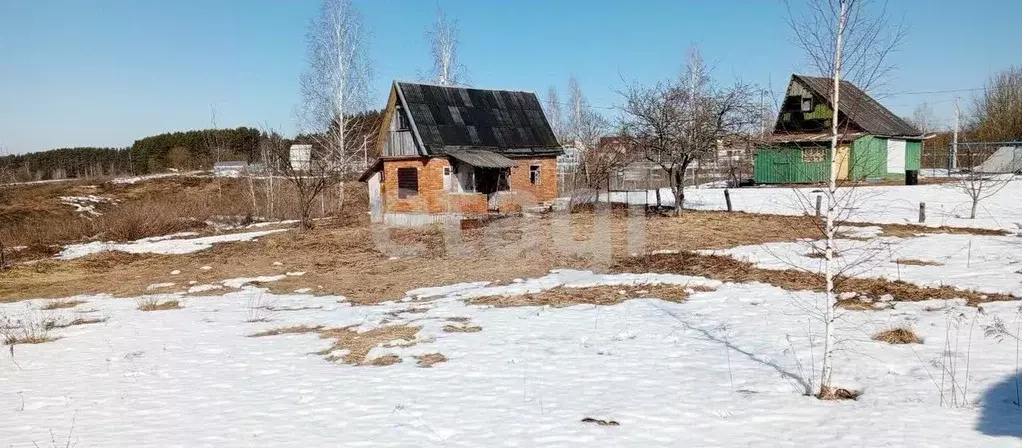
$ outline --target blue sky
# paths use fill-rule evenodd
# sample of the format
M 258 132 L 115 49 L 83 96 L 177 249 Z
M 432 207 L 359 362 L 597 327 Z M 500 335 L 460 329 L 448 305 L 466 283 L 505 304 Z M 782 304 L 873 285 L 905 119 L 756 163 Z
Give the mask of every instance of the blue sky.
M 318 11 L 319 1 L 251 0 L 0 0 L 0 145 L 7 154 L 71 146 L 129 146 L 136 138 L 161 132 L 209 127 L 211 104 L 216 106 L 220 127 L 249 126 L 294 132 L 292 113 L 298 100 L 298 76 L 304 65 L 306 25 Z M 439 0 L 449 17 L 459 20 L 462 59 L 473 86 L 534 91 L 543 96 L 550 85 L 556 85 L 565 99 L 568 76 L 575 73 L 592 104 L 609 107 L 619 102 L 616 91 L 627 80 L 650 81 L 674 75 L 683 65 L 687 48 L 697 44 L 721 81 L 737 77 L 781 92 L 792 71 L 806 72 L 800 52 L 790 42 L 781 0 L 515 0 Z M 953 93 L 905 95 L 900 93 L 981 87 L 991 72 L 1022 62 L 1016 29 L 1022 2 L 1015 0 L 890 0 L 889 10 L 909 26 L 906 41 L 894 58 L 898 67 L 884 89 L 882 101 L 899 114 L 908 115 L 922 101 L 930 102 L 938 118 L 949 124 Z M 375 72 L 374 91 L 381 108 L 391 79 L 415 80 L 430 67 L 424 30 L 434 20 L 437 2 L 422 0 L 355 0 L 371 33 L 369 48 Z

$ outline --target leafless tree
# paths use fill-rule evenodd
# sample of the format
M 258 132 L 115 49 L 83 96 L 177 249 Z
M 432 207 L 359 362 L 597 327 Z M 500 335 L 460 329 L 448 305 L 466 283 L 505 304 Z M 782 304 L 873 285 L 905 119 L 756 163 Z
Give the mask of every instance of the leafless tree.
M 551 85 L 548 89 L 544 107 L 544 112 L 559 143 L 564 144 L 568 144 L 570 139 L 566 130 L 566 125 L 557 89 L 555 86 Z
M 568 138 L 579 152 L 579 164 L 575 169 L 573 183 L 577 186 L 582 184 L 586 187 L 592 189 L 598 189 L 605 186 L 611 173 L 623 162 L 615 151 L 605 151 L 608 147 L 601 147 L 600 140 L 607 132 L 609 123 L 606 118 L 596 111 L 588 102 L 576 77 L 572 76 L 569 80 L 569 107 L 566 133 Z
M 350 0 L 324 0 L 320 15 L 310 23 L 307 35 L 308 55 L 308 67 L 302 74 L 300 80 L 302 103 L 297 111 L 299 130 L 314 139 L 314 149 L 324 154 L 325 169 L 337 173 L 338 183 L 339 207 L 343 207 L 344 181 L 353 178 L 363 167 L 363 137 L 370 122 L 362 112 L 367 111 L 369 86 L 372 74 L 367 51 L 367 33 L 359 13 Z
M 975 100 L 972 126 L 975 130 L 976 137 L 984 141 L 1015 141 L 1022 140 L 1022 66 L 1017 66 L 997 73 L 992 76 L 982 94 Z
M 293 186 L 298 198 L 298 217 L 301 229 L 306 230 L 313 228 L 311 216 L 315 200 L 334 184 L 339 182 L 337 171 L 331 159 L 332 154 L 324 147 L 313 145 L 313 151 L 306 167 L 292 163 L 289 142 L 273 130 L 268 130 L 261 139 L 260 148 L 266 158 L 267 169 L 271 176 L 277 176 L 282 178 Z
M 795 43 L 804 51 L 810 65 L 820 74 L 834 79 L 829 94 L 832 113 L 830 124 L 831 141 L 829 150 L 830 168 L 829 182 L 824 194 L 827 200 L 824 227 L 826 241 L 824 247 L 825 302 L 823 315 L 825 336 L 818 396 L 822 398 L 833 398 L 836 389 L 832 386 L 837 298 L 835 292 L 835 238 L 837 231 L 837 220 L 847 208 L 842 199 L 852 196 L 846 193 L 839 194 L 837 175 L 839 170 L 837 148 L 847 129 L 847 123 L 842 121 L 843 116 L 855 112 L 841 109 L 841 81 L 850 80 L 864 90 L 879 84 L 893 67 L 889 57 L 904 37 L 903 27 L 890 23 L 885 4 L 877 4 L 870 0 L 806 0 L 802 10 L 796 12 L 788 3 L 789 15 L 788 20 Z
M 449 21 L 442 9 L 438 9 L 436 21 L 432 29 L 427 30 L 426 35 L 430 42 L 431 48 L 431 55 L 433 63 L 432 77 L 439 85 L 446 86 L 458 85 L 464 83 L 465 67 L 459 63 L 458 52 L 459 43 L 457 21 Z
M 1013 170 L 1022 164 L 1022 154 L 1017 148 L 1012 152 L 1011 160 L 1005 161 L 1008 173 L 986 173 L 980 172 L 975 168 L 987 159 L 987 153 L 983 151 L 977 151 L 967 143 L 961 143 L 959 147 L 959 161 L 969 168 L 955 176 L 952 184 L 954 188 L 970 197 L 971 203 L 969 219 L 975 219 L 981 201 L 995 195 L 1008 185 L 1013 179 Z
M 676 199 L 675 212 L 679 213 L 684 204 L 684 187 L 686 170 L 694 161 L 713 159 L 720 145 L 727 145 L 738 139 L 756 119 L 756 111 L 750 101 L 754 89 L 740 82 L 721 88 L 713 80 L 697 49 L 693 49 L 690 53 L 686 69 L 680 76 L 648 86 L 634 83 L 621 93 L 624 98 L 622 126 L 625 138 L 650 161 L 658 165 L 670 179 L 672 190 Z

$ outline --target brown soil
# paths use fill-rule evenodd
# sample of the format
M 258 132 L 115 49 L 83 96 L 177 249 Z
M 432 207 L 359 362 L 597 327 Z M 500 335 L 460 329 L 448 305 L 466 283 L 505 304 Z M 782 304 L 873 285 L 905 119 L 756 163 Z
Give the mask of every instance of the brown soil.
M 825 284 L 825 278 L 817 273 L 791 269 L 787 270 L 772 270 L 757 268 L 751 263 L 719 255 L 704 255 L 691 252 L 675 254 L 650 255 L 623 260 L 613 267 L 614 272 L 647 272 L 670 273 L 705 277 L 722 281 L 739 283 L 752 282 L 766 283 L 788 290 L 822 291 Z M 937 288 L 917 286 L 903 281 L 892 281 L 876 278 L 852 278 L 839 276 L 835 280 L 837 292 L 857 292 L 873 299 L 877 299 L 884 294 L 890 294 L 898 301 L 918 301 L 922 300 L 963 298 L 973 305 L 989 301 L 1017 300 L 1013 296 L 1005 294 L 988 294 L 946 286 Z
M 497 307 L 538 306 L 567 307 L 580 304 L 601 305 L 614 305 L 630 299 L 654 297 L 673 302 L 680 302 L 685 300 L 688 295 L 685 285 L 631 285 L 627 286 L 567 287 L 557 288 L 536 293 L 511 296 L 490 296 L 471 299 L 470 304 L 489 305 Z

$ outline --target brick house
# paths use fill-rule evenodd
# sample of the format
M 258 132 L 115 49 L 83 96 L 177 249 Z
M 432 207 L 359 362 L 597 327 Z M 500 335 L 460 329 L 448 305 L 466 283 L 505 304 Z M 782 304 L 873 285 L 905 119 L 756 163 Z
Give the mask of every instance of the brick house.
M 416 226 L 439 222 L 455 222 L 496 213 L 514 213 L 526 206 L 551 202 L 557 195 L 557 158 L 562 152 L 535 94 L 515 91 L 488 90 L 409 83 L 394 81 L 377 141 L 380 158 L 362 174 L 359 180 L 368 183 L 372 221 L 399 226 Z

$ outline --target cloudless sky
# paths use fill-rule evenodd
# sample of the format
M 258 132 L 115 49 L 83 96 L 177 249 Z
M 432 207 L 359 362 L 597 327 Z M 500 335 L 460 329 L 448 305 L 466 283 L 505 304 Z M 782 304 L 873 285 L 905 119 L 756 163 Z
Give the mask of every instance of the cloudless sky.
M 162 132 L 210 127 L 210 107 L 216 107 L 219 127 L 252 126 L 294 133 L 293 111 L 298 101 L 298 77 L 304 66 L 306 25 L 319 12 L 319 1 L 249 0 L 0 0 L 0 152 L 17 153 L 72 146 L 129 146 L 137 138 Z M 575 73 L 592 105 L 610 107 L 620 102 L 616 92 L 627 81 L 647 82 L 675 75 L 683 66 L 688 48 L 697 45 L 721 82 L 739 78 L 782 93 L 792 72 L 808 72 L 802 54 L 791 42 L 782 0 L 355 0 L 370 31 L 369 50 L 374 64 L 374 102 L 383 108 L 392 79 L 417 80 L 431 68 L 425 30 L 435 20 L 437 3 L 459 24 L 462 63 L 466 66 L 470 84 L 476 87 L 533 91 L 544 97 L 550 84 L 557 86 L 565 102 L 568 76 Z M 907 40 L 893 57 L 897 68 L 877 97 L 898 114 L 909 115 L 920 102 L 928 101 L 943 124 L 950 124 L 954 93 L 904 94 L 918 92 L 982 87 L 991 73 L 1022 62 L 1017 22 L 1022 13 L 1021 0 L 890 0 L 888 8 L 894 22 L 904 21 L 908 28 Z M 963 106 L 968 104 L 973 93 L 963 92 Z

